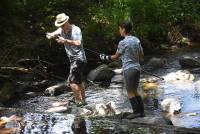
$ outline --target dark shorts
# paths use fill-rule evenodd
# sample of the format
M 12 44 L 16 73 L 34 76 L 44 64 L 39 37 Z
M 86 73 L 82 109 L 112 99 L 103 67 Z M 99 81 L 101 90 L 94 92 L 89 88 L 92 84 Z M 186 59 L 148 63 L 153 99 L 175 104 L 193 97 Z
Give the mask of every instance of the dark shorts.
M 70 70 L 68 78 L 68 82 L 70 83 L 81 84 L 83 80 L 83 69 L 85 65 L 85 63 L 81 61 L 75 61 L 70 63 L 71 65 L 70 66 Z
M 126 70 L 125 69 L 123 73 L 124 77 L 125 84 L 127 92 L 128 91 L 137 90 L 139 84 L 140 76 L 140 71 L 136 69 L 130 68 Z

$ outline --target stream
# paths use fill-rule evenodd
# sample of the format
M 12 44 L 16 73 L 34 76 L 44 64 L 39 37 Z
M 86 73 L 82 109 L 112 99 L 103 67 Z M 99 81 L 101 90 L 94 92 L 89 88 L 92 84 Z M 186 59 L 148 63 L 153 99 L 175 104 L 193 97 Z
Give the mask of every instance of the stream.
M 154 134 L 172 134 L 177 133 L 173 126 L 159 127 L 151 125 L 132 124 L 126 120 L 111 118 L 97 117 L 99 118 L 81 118 L 77 117 L 76 112 L 73 108 L 63 113 L 48 113 L 44 111 L 49 109 L 54 102 L 61 101 L 65 101 L 74 95 L 70 92 L 59 95 L 51 97 L 40 94 L 36 96 L 32 97 L 26 97 L 12 104 L 2 112 L 1 111 L 0 116 L 7 116 L 15 114 L 23 118 L 24 122 L 24 126 L 23 131 L 19 132 L 25 134 L 69 134 L 78 133 L 82 134 L 86 133 L 95 134 Z M 171 117 L 172 122 L 176 127 L 193 128 L 200 128 L 200 89 L 195 88 L 195 82 L 200 80 L 200 74 L 194 74 L 195 78 L 193 82 L 186 82 L 180 81 L 174 82 L 170 82 L 159 80 L 157 82 L 159 86 L 157 90 L 149 90 L 146 94 L 147 97 L 144 99 L 146 116 L 162 116 L 163 114 L 160 107 L 160 102 L 165 98 L 171 97 L 172 98 L 179 98 L 182 106 L 181 113 L 177 115 Z M 115 102 L 118 111 L 123 112 L 131 112 L 131 107 L 127 98 L 126 92 L 124 88 L 123 83 L 110 83 L 110 85 L 92 84 L 89 85 L 86 90 L 86 100 L 89 105 L 94 105 L 100 103 L 107 103 L 111 101 Z M 187 52 L 185 51 L 180 51 L 174 54 L 168 54 L 158 57 L 167 59 L 167 64 L 163 67 L 151 72 L 161 76 L 159 77 L 164 77 L 170 73 L 175 72 L 181 69 L 178 60 L 181 56 L 185 55 L 196 56 L 200 56 L 199 49 L 195 49 Z M 141 79 L 149 79 L 151 78 L 156 79 L 152 76 L 142 74 Z M 81 125 L 79 129 L 76 133 L 73 129 L 73 126 Z M 144 91 L 140 85 L 139 92 L 144 96 Z M 9 124 L 5 127 L 13 127 L 13 124 Z M 188 115 L 187 113 L 196 113 L 192 116 Z

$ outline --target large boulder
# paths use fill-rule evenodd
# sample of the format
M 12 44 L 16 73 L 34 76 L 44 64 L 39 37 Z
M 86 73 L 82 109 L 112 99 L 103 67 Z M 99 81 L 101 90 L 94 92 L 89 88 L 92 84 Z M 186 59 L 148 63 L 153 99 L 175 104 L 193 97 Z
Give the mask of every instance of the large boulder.
M 200 58 L 198 57 L 183 56 L 183 57 L 179 59 L 179 64 L 180 64 L 182 68 L 195 68 L 200 67 Z
M 194 75 L 189 72 L 190 71 L 184 70 L 179 70 L 175 72 L 172 72 L 163 77 L 165 81 L 172 81 L 170 82 L 175 81 L 193 81 L 195 79 Z
M 99 66 L 95 69 L 89 72 L 88 77 L 87 75 L 87 79 L 88 81 L 97 82 L 108 82 L 109 80 L 109 83 L 112 77 L 113 77 L 114 73 L 111 68 L 110 69 L 107 65 L 103 64 Z

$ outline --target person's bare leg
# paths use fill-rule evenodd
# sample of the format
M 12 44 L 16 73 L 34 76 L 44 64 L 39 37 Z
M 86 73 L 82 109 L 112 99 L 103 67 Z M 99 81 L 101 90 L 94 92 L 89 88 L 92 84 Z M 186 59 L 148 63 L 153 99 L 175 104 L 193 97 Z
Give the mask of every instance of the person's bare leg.
M 137 91 L 138 90 L 132 90 L 128 92 L 128 97 L 129 99 L 140 95 L 138 93 Z
M 84 90 L 82 84 L 77 84 L 73 83 L 71 84 L 70 85 L 70 86 L 74 94 L 75 98 L 76 101 L 80 102 L 85 101 L 85 95 L 82 94 L 84 93 L 83 90 Z
M 82 88 L 81 93 L 83 100 L 84 101 L 85 101 L 85 97 L 86 99 L 85 94 L 85 87 L 84 83 L 81 84 Z

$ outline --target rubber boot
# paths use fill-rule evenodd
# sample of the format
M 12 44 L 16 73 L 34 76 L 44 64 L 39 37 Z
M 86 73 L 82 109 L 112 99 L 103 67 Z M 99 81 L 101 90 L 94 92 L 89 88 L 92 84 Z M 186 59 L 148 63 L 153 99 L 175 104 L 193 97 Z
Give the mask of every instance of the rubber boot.
M 139 103 L 138 102 L 136 97 L 133 97 L 128 100 L 130 101 L 133 111 L 134 112 L 130 114 L 125 117 L 125 118 L 130 119 L 132 119 L 137 118 L 141 116 Z
M 139 111 L 141 115 L 141 117 L 144 117 L 145 115 L 144 108 L 144 104 L 142 99 L 141 96 L 136 96 L 138 104 L 139 104 Z

